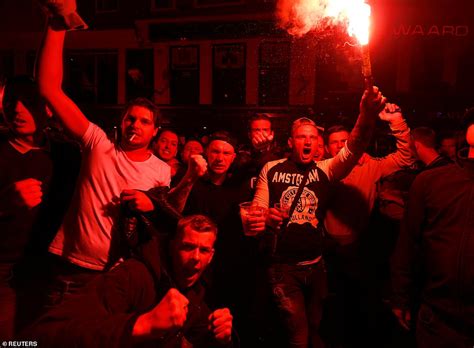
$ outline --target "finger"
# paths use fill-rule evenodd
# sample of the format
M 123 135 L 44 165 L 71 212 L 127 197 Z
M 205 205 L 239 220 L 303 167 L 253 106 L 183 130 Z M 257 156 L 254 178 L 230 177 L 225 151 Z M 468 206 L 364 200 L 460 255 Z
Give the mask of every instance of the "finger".
M 215 336 L 216 337 L 221 336 L 219 337 L 224 337 L 231 334 L 232 326 L 231 324 L 227 323 L 222 325 L 216 326 L 213 328 L 213 332 Z
M 214 316 L 214 320 L 212 321 L 212 325 L 216 328 L 226 325 L 230 325 L 232 322 L 232 316 L 229 314 L 221 314 L 223 315 Z
M 128 196 L 133 195 L 138 191 L 131 189 L 124 189 L 126 190 L 122 190 L 121 195 L 122 196 Z
M 32 208 L 33 208 L 40 204 L 42 200 L 39 198 L 37 199 L 35 199 L 30 201 L 26 203 L 26 206 L 31 209 Z
M 22 186 L 39 185 L 43 184 L 42 183 L 41 181 L 34 178 L 30 178 L 16 182 L 17 185 Z

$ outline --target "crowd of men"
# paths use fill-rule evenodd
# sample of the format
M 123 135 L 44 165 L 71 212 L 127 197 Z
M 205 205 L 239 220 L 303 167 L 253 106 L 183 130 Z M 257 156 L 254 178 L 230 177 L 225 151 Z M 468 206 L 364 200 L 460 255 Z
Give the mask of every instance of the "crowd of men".
M 361 97 L 357 120 L 352 130 L 338 124 L 324 131 L 311 118 L 301 117 L 291 123 L 286 155 L 275 137 L 270 116 L 256 113 L 248 122 L 248 146 L 241 146 L 229 131 L 211 133 L 206 144 L 191 138 L 181 145 L 175 129 L 160 129 L 160 110 L 150 101 L 140 97 L 127 104 L 121 116 L 118 139 L 111 139 L 101 128 L 90 121 L 62 89 L 65 8 L 49 7 L 50 17 L 38 55 L 35 81 L 21 76 L 7 81 L 2 103 L 8 133 L 0 144 L 0 336 L 1 340 L 26 339 L 48 347 L 108 347 L 152 345 L 163 347 L 379 347 L 393 343 L 412 344 L 410 338 L 386 337 L 379 308 L 390 305 L 393 321 L 408 332 L 416 332 L 417 347 L 470 347 L 474 346 L 474 187 L 474 109 L 467 111 L 464 127 L 466 148 L 455 152 L 446 137 L 438 148 L 435 132 L 429 127 L 409 128 L 399 106 L 388 102 L 377 87 L 368 86 Z M 384 157 L 373 157 L 366 153 L 377 119 L 387 123 L 396 142 L 396 149 Z M 246 201 L 266 212 L 249 216 L 242 224 L 239 205 Z

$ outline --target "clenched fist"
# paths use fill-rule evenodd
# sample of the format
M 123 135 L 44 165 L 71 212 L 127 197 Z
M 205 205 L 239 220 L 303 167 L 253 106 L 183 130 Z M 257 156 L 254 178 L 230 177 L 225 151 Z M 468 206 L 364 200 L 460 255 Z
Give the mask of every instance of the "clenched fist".
M 187 318 L 189 300 L 176 289 L 172 288 L 166 294 L 160 302 L 150 311 L 139 316 L 133 328 L 132 336 L 136 338 L 146 338 L 155 339 L 160 338 L 172 332 L 182 328 Z
M 209 329 L 213 334 L 217 341 L 223 344 L 229 343 L 231 341 L 232 333 L 232 322 L 233 318 L 228 308 L 224 308 L 222 309 L 218 309 L 209 315 L 208 321 L 209 319 Z
M 8 191 L 11 196 L 11 200 L 16 206 L 21 207 L 27 207 L 28 209 L 32 209 L 41 203 L 43 194 L 42 189 L 42 182 L 38 180 L 33 178 L 29 178 L 24 180 L 18 181 L 11 185 Z
M 192 155 L 190 155 L 188 163 L 188 168 L 186 174 L 187 177 L 194 180 L 198 178 L 203 176 L 207 171 L 207 162 L 202 155 L 196 154 Z

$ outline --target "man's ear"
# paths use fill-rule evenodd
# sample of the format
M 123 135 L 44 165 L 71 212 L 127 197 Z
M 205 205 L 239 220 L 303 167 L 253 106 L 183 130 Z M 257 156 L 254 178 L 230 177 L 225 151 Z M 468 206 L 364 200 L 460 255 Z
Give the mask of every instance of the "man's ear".
M 153 137 L 157 137 L 156 136 L 160 128 L 158 127 L 156 127 L 153 133 Z
M 215 249 L 213 247 L 211 255 L 209 259 L 208 263 L 212 263 L 211 262 L 213 259 L 213 257 L 215 253 Z
M 293 147 L 293 140 L 291 136 L 288 140 L 288 145 L 291 150 Z
M 231 163 L 231 165 L 234 161 L 236 157 L 236 153 L 234 151 L 233 157 Z

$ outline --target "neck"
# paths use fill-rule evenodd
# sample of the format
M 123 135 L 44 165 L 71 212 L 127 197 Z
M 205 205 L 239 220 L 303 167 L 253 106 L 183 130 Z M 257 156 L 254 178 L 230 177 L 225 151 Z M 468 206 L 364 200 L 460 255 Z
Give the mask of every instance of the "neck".
M 209 178 L 212 183 L 216 185 L 222 185 L 226 178 L 227 174 L 227 172 L 226 172 L 222 174 L 218 174 L 211 172 L 209 172 Z
M 428 165 L 433 161 L 439 156 L 439 153 L 434 150 L 426 150 L 424 153 L 420 154 L 420 160 L 426 165 Z
M 151 153 L 148 149 L 149 148 L 142 148 L 132 149 L 122 148 L 126 154 L 128 158 L 132 160 L 132 161 L 141 162 L 145 161 L 150 157 Z
M 474 146 L 470 146 L 469 148 L 468 157 L 469 158 L 474 158 Z

